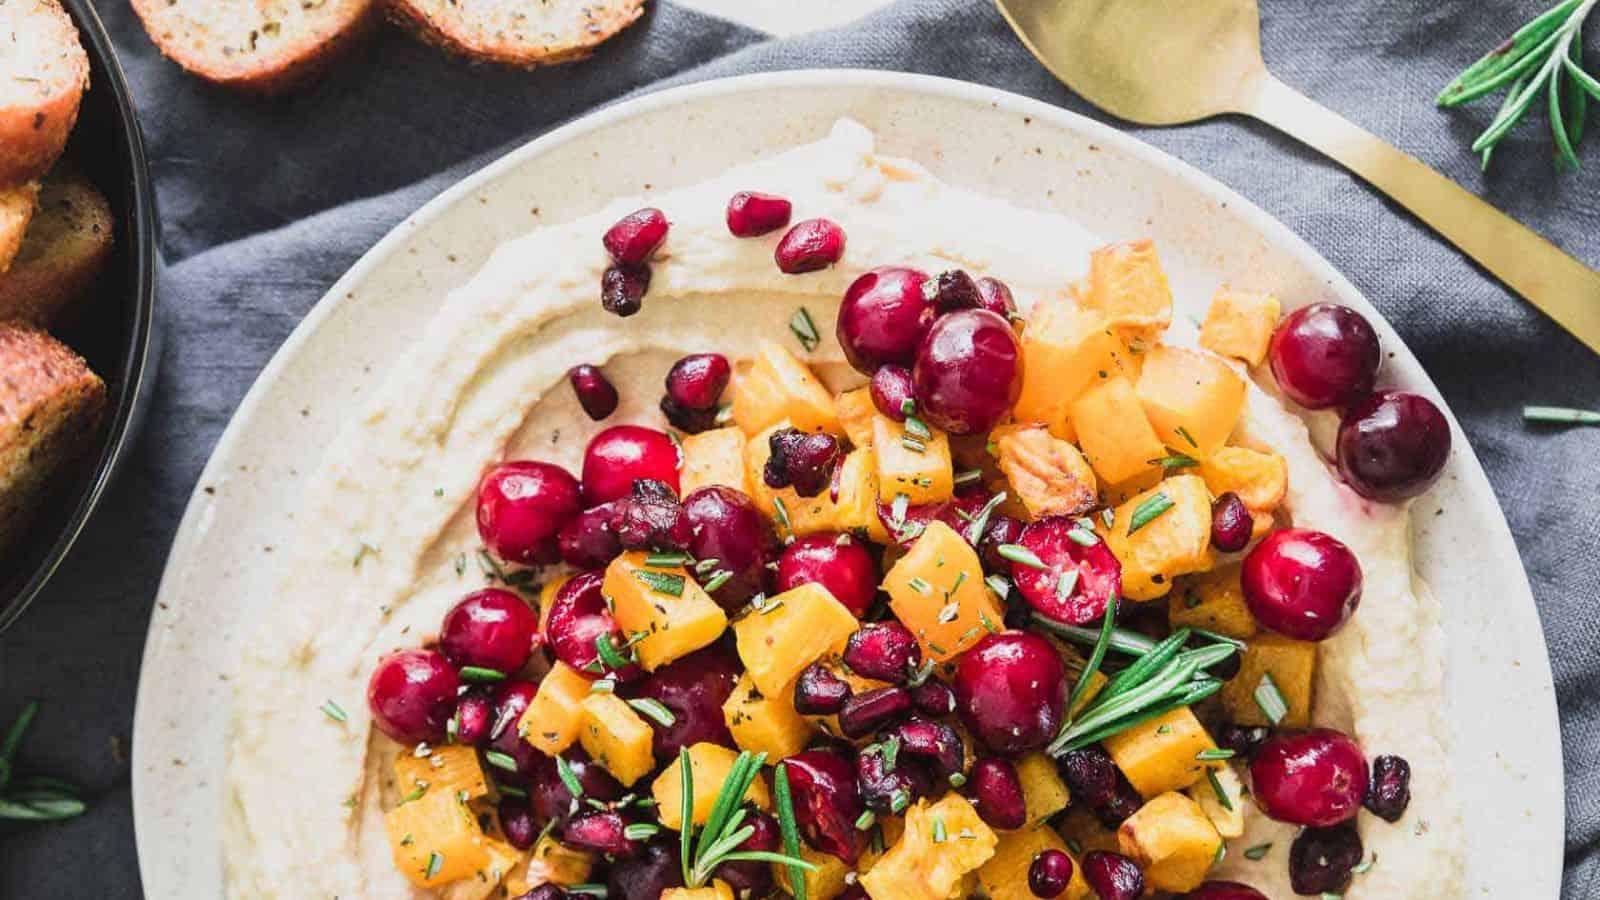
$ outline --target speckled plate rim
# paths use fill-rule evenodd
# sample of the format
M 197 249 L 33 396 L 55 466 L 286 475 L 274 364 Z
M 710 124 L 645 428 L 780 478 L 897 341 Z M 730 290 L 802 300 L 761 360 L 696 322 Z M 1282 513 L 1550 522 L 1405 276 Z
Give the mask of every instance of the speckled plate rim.
M 446 190 L 394 228 L 349 270 L 297 327 L 257 379 L 227 427 L 192 494 L 168 561 L 148 634 L 135 713 L 133 757 L 134 818 L 144 887 L 148 895 L 172 898 L 221 896 L 221 863 L 215 813 L 196 804 L 219 803 L 226 715 L 197 713 L 191 676 L 207 645 L 227 639 L 185 624 L 212 603 L 240 603 L 184 589 L 190 575 L 210 563 L 202 554 L 216 509 L 210 487 L 247 468 L 253 452 L 242 438 L 273 392 L 305 365 L 303 349 L 368 279 L 451 210 L 524 166 L 630 119 L 668 111 L 685 114 L 750 93 L 786 89 L 876 91 L 906 99 L 935 98 L 1005 111 L 1053 126 L 1132 159 L 1191 188 L 1210 204 L 1225 209 L 1271 249 L 1285 254 L 1318 284 L 1322 293 L 1364 311 L 1373 320 L 1387 350 L 1386 381 L 1442 400 L 1435 386 L 1389 324 L 1349 282 L 1288 227 L 1208 175 L 1113 128 L 1039 101 L 969 83 L 927 76 L 855 70 L 805 70 L 721 79 L 667 90 L 602 109 L 524 145 Z M 1496 721 L 1503 738 L 1489 747 L 1463 744 L 1459 736 L 1469 715 L 1452 703 L 1458 767 L 1471 759 L 1475 774 L 1506 778 L 1495 797 L 1499 824 L 1515 816 L 1513 839 L 1481 843 L 1494 829 L 1474 827 L 1476 816 L 1469 816 L 1466 830 L 1473 855 L 1486 851 L 1516 870 L 1519 897 L 1556 897 L 1560 889 L 1564 803 L 1559 728 L 1546 646 L 1532 594 L 1507 524 L 1480 463 L 1448 409 L 1457 448 L 1438 493 L 1448 493 L 1455 516 L 1471 516 L 1477 539 L 1472 556 L 1450 555 L 1451 567 L 1468 571 L 1498 602 L 1490 617 L 1498 643 L 1474 635 L 1485 655 L 1463 669 L 1461 656 L 1451 653 L 1450 679 L 1515 681 L 1517 703 L 1477 711 L 1479 717 Z M 1429 524 L 1414 513 L 1420 566 Z M 1477 671 L 1479 662 L 1503 665 L 1504 671 Z M 1465 616 L 1446 610 L 1445 625 Z M 203 720 L 198 728 L 183 727 L 198 716 Z M 200 764 L 184 760 L 198 752 Z

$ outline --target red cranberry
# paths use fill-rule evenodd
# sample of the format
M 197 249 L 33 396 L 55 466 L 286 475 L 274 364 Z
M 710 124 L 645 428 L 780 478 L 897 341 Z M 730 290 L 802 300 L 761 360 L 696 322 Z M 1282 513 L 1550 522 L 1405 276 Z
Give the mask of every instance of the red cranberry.
M 936 320 L 918 348 L 912 376 L 922 418 L 953 435 L 987 432 L 1009 412 L 1020 392 L 1022 369 L 1021 343 L 1007 320 L 985 310 L 970 309 L 950 313 Z
M 1354 825 L 1349 823 L 1327 828 L 1309 828 L 1301 832 L 1290 846 L 1289 865 L 1291 887 L 1296 894 L 1311 895 L 1342 894 L 1351 882 L 1352 871 L 1362 860 L 1365 854 L 1361 839 Z
M 854 826 L 864 810 L 857 787 L 852 755 L 844 751 L 832 749 L 806 750 L 778 763 L 784 768 L 791 788 L 795 815 L 802 835 L 811 846 L 853 865 L 858 858 L 865 835 Z
M 944 682 L 931 678 L 921 684 L 910 688 L 911 695 L 914 707 L 923 714 L 937 717 L 947 715 L 954 712 L 956 708 L 955 692 Z
M 1052 516 L 1029 523 L 1016 543 L 1037 558 L 1046 568 L 1015 562 L 1011 569 L 1015 583 L 1028 604 L 1051 619 L 1071 625 L 1082 625 L 1102 618 L 1111 598 L 1121 594 L 1121 565 L 1104 542 L 1075 518 Z
M 1276 734 L 1264 743 L 1250 763 L 1252 793 L 1258 806 L 1271 818 L 1297 825 L 1323 827 L 1334 825 L 1354 817 L 1361 804 L 1368 785 L 1369 768 L 1358 744 L 1346 735 L 1330 729 L 1319 728 L 1295 734 Z
M 1010 560 L 1001 555 L 999 547 L 1017 543 L 1020 539 L 1025 527 L 1021 521 L 999 512 L 992 511 L 978 546 L 981 561 L 985 572 L 1007 576 L 1013 575 L 1013 566 Z
M 673 725 L 663 726 L 653 721 L 653 753 L 658 760 L 676 758 L 680 748 L 703 742 L 731 746 L 734 741 L 727 727 L 722 708 L 738 680 L 740 669 L 735 658 L 720 646 L 714 645 L 679 659 L 649 674 L 627 690 L 628 697 L 656 699 L 672 713 Z
M 1391 823 L 1399 821 L 1409 804 L 1411 798 L 1410 787 L 1411 772 L 1408 762 L 1399 756 L 1381 754 L 1373 762 L 1370 781 L 1362 804 L 1374 814 Z
M 1066 698 L 1063 664 L 1049 641 L 1029 632 L 1011 631 L 987 635 L 959 659 L 954 681 L 958 710 L 963 721 L 980 741 L 999 754 L 1014 755 L 1042 748 L 1054 737 L 1061 724 Z
M 610 528 L 624 550 L 651 550 L 659 552 L 675 552 L 687 549 L 692 539 L 691 523 L 673 488 L 662 482 L 651 479 L 634 480 L 629 497 L 614 502 Z
M 445 615 L 440 632 L 440 649 L 457 666 L 474 666 L 510 673 L 517 671 L 525 664 L 534 645 L 538 629 L 538 617 L 518 595 L 506 590 L 489 588 L 467 595 Z
M 843 454 L 838 439 L 828 433 L 805 433 L 793 428 L 786 428 L 773 432 L 769 437 L 769 455 L 763 470 L 763 481 L 769 488 L 778 489 L 791 487 L 802 497 L 815 497 L 829 486 L 835 465 Z
M 924 292 L 931 294 L 937 310 L 942 313 L 965 309 L 977 309 L 982 307 L 983 300 L 981 292 L 975 280 L 965 270 L 955 269 L 942 272 L 924 286 Z
M 1248 509 L 1236 493 L 1229 491 L 1217 497 L 1212 506 L 1211 543 L 1221 552 L 1235 552 L 1243 549 L 1249 542 L 1253 529 L 1253 518 Z
M 564 469 L 549 463 L 530 461 L 511 461 L 492 467 L 480 480 L 477 497 L 476 520 L 480 537 L 491 552 L 501 560 L 528 565 L 538 565 L 553 562 L 558 558 L 556 534 L 581 508 L 577 481 Z
M 744 860 L 721 864 L 714 870 L 713 877 L 725 882 L 741 897 L 764 897 L 772 888 L 773 878 L 771 864 L 762 861 Z M 737 848 L 743 852 L 781 852 L 782 835 L 778 822 L 771 816 L 758 810 L 747 808 L 747 815 L 743 824 L 756 829 Z
M 1027 821 L 1023 788 L 1015 767 L 1007 760 L 996 757 L 986 757 L 976 762 L 969 776 L 967 790 L 981 819 L 992 827 L 1004 830 L 1019 830 Z
M 669 228 L 668 220 L 661 210 L 649 207 L 640 209 L 621 218 L 604 233 L 603 245 L 614 261 L 620 265 L 636 265 L 645 263 L 666 238 Z
M 952 726 L 943 723 L 911 718 L 884 732 L 881 736 L 884 740 L 898 740 L 901 754 L 922 759 L 939 775 L 947 779 L 963 772 L 965 763 L 965 746 L 960 736 Z
M 778 268 L 786 274 L 801 274 L 826 268 L 838 262 L 845 250 L 846 236 L 842 228 L 832 221 L 820 217 L 799 222 L 787 231 L 775 248 L 774 258 Z
M 519 782 L 531 776 L 542 756 L 520 733 L 521 718 L 537 693 L 537 685 L 525 680 L 509 680 L 496 685 L 493 693 L 494 719 L 488 734 L 488 748 L 510 756 L 516 763 L 516 771 L 509 780 Z
M 497 813 L 500 828 L 508 843 L 520 850 L 530 849 L 536 842 L 541 828 L 534 818 L 526 800 L 518 798 L 505 797 L 499 803 Z
M 1039 852 L 1031 862 L 1028 873 L 1029 889 L 1036 898 L 1056 898 L 1063 894 L 1069 885 L 1075 868 L 1070 856 L 1061 850 L 1051 848 Z
M 933 779 L 924 765 L 914 760 L 897 758 L 891 767 L 887 752 L 881 743 L 865 748 L 856 758 L 856 774 L 858 789 L 866 808 L 878 814 L 900 814 L 911 803 L 929 794 L 933 785 Z
M 877 565 L 871 553 L 862 542 L 829 532 L 820 532 L 799 538 L 785 548 L 778 562 L 777 590 L 786 591 L 807 583 L 818 583 L 858 618 L 865 616 L 876 596 L 878 581 Z
M 1371 391 L 1381 360 L 1380 346 L 1375 331 L 1362 315 L 1347 307 L 1330 303 L 1317 303 L 1292 312 L 1279 324 L 1270 341 L 1269 356 L 1272 371 L 1282 391 L 1301 406 L 1318 409 L 1344 405 Z
M 661 836 L 646 845 L 633 858 L 617 861 L 610 866 L 606 879 L 607 896 L 613 898 L 659 898 L 669 889 L 683 886 L 678 842 L 675 837 Z
M 597 764 L 578 746 L 563 754 L 569 771 L 582 789 L 581 798 L 574 795 L 561 775 L 561 767 L 555 758 L 538 753 L 528 776 L 529 804 L 535 820 L 540 826 L 553 821 L 559 824 L 582 808 L 589 808 L 582 802 L 587 799 L 605 803 L 617 800 L 623 795 L 623 787 L 602 767 Z
M 603 573 L 589 572 L 574 576 L 557 591 L 546 617 L 545 636 L 554 656 L 587 678 L 598 678 L 604 675 L 626 681 L 636 678 L 642 673 L 637 665 L 631 664 L 620 670 L 612 670 L 600 661 L 596 647 L 597 639 L 609 639 L 614 647 L 621 648 L 627 640 L 607 607 L 602 591 Z
M 456 671 L 443 654 L 429 650 L 411 649 L 396 652 L 381 659 L 369 679 L 367 699 L 375 724 L 387 735 L 399 743 L 439 742 L 445 737 L 447 723 L 455 708 L 460 681 Z
M 606 503 L 585 510 L 569 521 L 558 534 L 558 546 L 562 561 L 579 569 L 602 569 L 623 550 L 617 534 L 611 530 L 611 521 L 615 513 L 615 503 Z
M 730 198 L 726 211 L 726 223 L 729 230 L 734 236 L 744 238 L 760 236 L 774 231 L 787 225 L 791 219 L 792 205 L 790 201 L 780 196 L 752 191 L 739 191 Z
M 1365 498 L 1383 501 L 1397 501 L 1420 495 L 1436 482 L 1448 459 L 1451 446 L 1450 427 L 1442 412 L 1430 400 L 1417 394 L 1399 391 L 1380 391 L 1357 402 L 1343 415 L 1335 447 L 1339 472 L 1352 489 Z
M 774 540 L 768 521 L 746 494 L 727 486 L 709 486 L 694 491 L 685 499 L 684 508 L 691 525 L 690 553 L 707 569 L 703 572 L 694 570 L 698 579 L 705 583 L 725 572 L 729 575 L 710 595 L 726 610 L 735 610 L 763 589 L 767 564 L 772 552 Z M 707 565 L 708 560 L 716 560 L 715 565 Z
M 993 277 L 984 277 L 977 281 L 980 298 L 979 307 L 1008 319 L 1015 313 L 1017 308 L 1011 291 L 1005 283 Z
M 893 686 L 853 694 L 846 700 L 838 715 L 839 726 L 845 737 L 853 739 L 863 737 L 887 726 L 910 713 L 912 704 L 909 694 L 903 687 Z
M 602 273 L 601 300 L 603 309 L 619 317 L 630 317 L 641 310 L 643 297 L 647 294 L 651 279 L 651 269 L 646 265 L 630 266 L 610 266 Z
M 872 375 L 881 365 L 892 364 L 908 367 L 914 362 L 917 348 L 932 322 L 935 311 L 921 289 L 928 276 L 919 270 L 901 267 L 880 267 L 860 276 L 847 288 L 838 313 L 836 327 L 837 338 L 849 363 L 863 374 Z
M 905 422 L 908 409 L 914 408 L 914 389 L 911 373 L 906 367 L 890 363 L 879 367 L 872 375 L 869 386 L 869 393 L 876 409 L 885 416 L 896 422 Z
M 454 717 L 454 742 L 465 746 L 476 746 L 488 739 L 496 718 L 494 706 L 488 696 L 483 691 L 473 690 L 461 695 L 457 703 Z M 447 723 L 447 737 L 451 729 Z
M 842 657 L 845 664 L 854 672 L 868 678 L 900 684 L 905 683 L 922 664 L 922 651 L 917 639 L 908 628 L 899 622 L 893 620 L 866 624 L 849 636 Z
M 834 715 L 841 711 L 852 694 L 850 684 L 822 665 L 813 662 L 803 670 L 797 678 L 794 690 L 794 706 L 801 715 Z
M 584 412 L 591 420 L 598 421 L 607 417 L 615 411 L 619 402 L 619 397 L 616 389 L 599 368 L 588 364 L 581 364 L 570 369 L 568 373 L 569 381 Z
M 1267 628 L 1289 637 L 1306 641 L 1322 641 L 1340 628 L 1355 611 L 1360 602 L 1363 581 L 1361 567 L 1353 552 L 1345 544 L 1322 532 L 1289 527 L 1268 535 L 1246 556 L 1241 571 L 1241 590 L 1252 614 Z
M 669 371 L 665 379 L 666 394 L 681 406 L 695 410 L 715 409 L 730 379 L 731 367 L 726 357 L 715 353 L 703 353 L 686 356 L 678 360 Z
M 1222 725 L 1214 730 L 1214 738 L 1220 748 L 1233 750 L 1237 757 L 1248 761 L 1271 734 L 1271 730 L 1264 726 L 1246 726 L 1228 723 Z
M 679 489 L 679 451 L 671 439 L 662 431 L 635 425 L 618 425 L 603 430 L 591 439 L 586 449 L 582 469 L 582 485 L 584 498 L 592 506 L 627 497 L 635 480 L 648 479 L 664 482 L 676 493 Z
M 562 832 L 562 842 L 572 847 L 620 858 L 632 856 L 640 850 L 639 842 L 627 837 L 626 829 L 632 823 L 619 812 L 608 810 L 591 810 L 581 813 L 567 821 Z
M 1184 895 L 1182 900 L 1269 900 L 1266 896 L 1254 888 L 1237 882 L 1227 881 L 1207 881 L 1194 890 Z
M 1144 879 L 1141 870 L 1131 859 L 1118 853 L 1103 851 L 1091 851 L 1083 856 L 1083 875 L 1088 884 L 1101 900 L 1136 900 L 1144 893 Z

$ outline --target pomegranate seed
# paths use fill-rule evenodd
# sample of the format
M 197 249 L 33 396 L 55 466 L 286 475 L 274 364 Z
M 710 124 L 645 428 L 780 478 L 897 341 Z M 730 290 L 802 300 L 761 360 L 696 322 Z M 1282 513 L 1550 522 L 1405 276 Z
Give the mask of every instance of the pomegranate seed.
M 931 294 L 937 309 L 941 313 L 964 309 L 980 308 L 984 303 L 979 287 L 972 277 L 962 269 L 946 270 L 936 276 L 931 285 L 924 285 L 925 292 Z
M 954 691 L 944 682 L 934 679 L 930 679 L 910 689 L 913 703 L 918 711 L 931 716 L 945 716 L 955 711 L 956 703 Z
M 924 766 L 913 760 L 896 758 L 893 767 L 889 765 L 888 752 L 882 743 L 868 747 L 856 757 L 857 784 L 864 804 L 868 809 L 881 814 L 899 814 L 912 802 L 928 794 L 934 781 Z
M 536 821 L 526 800 L 508 797 L 501 800 L 497 812 L 501 830 L 510 844 L 518 849 L 525 850 L 529 849 L 536 843 L 540 828 Z
M 455 725 L 455 743 L 467 746 L 477 746 L 488 737 L 494 724 L 495 716 L 493 704 L 486 695 L 478 691 L 470 691 L 461 697 L 457 704 L 454 717 Z M 450 730 L 447 723 L 447 735 Z
M 914 407 L 914 388 L 911 373 L 907 368 L 893 364 L 884 364 L 873 373 L 870 383 L 870 395 L 877 410 L 885 416 L 897 422 L 905 422 L 906 410 Z
M 787 274 L 800 274 L 819 270 L 837 263 L 843 254 L 846 242 L 845 232 L 836 224 L 824 218 L 814 218 L 797 223 L 785 234 L 776 247 L 774 256 L 778 269 Z
M 670 226 L 662 210 L 647 207 L 628 214 L 617 221 L 603 236 L 603 245 L 614 261 L 623 267 L 644 264 L 666 238 Z
M 582 364 L 569 369 L 569 381 L 584 412 L 591 420 L 598 421 L 610 416 L 618 406 L 619 398 L 617 390 L 597 366 Z
M 1225 552 L 1235 552 L 1243 549 L 1249 541 L 1253 530 L 1253 519 L 1248 509 L 1236 493 L 1229 491 L 1217 497 L 1212 506 L 1211 542 L 1219 550 Z
M 893 739 L 900 741 L 900 753 L 922 759 L 932 766 L 937 774 L 947 779 L 963 772 L 965 761 L 965 747 L 960 735 L 950 725 L 916 718 L 911 718 L 882 733 L 882 738 L 886 740 Z
M 980 307 L 1008 319 L 1016 312 L 1016 305 L 1011 291 L 1005 283 L 993 277 L 985 277 L 978 280 L 977 285 L 980 296 Z
M 775 195 L 749 191 L 739 191 L 730 198 L 726 212 L 727 227 L 734 236 L 743 238 L 760 236 L 781 228 L 789 223 L 793 207 L 789 200 Z
M 824 666 L 813 663 L 801 672 L 796 681 L 794 692 L 794 704 L 796 711 L 804 715 L 832 715 L 838 713 L 852 694 L 850 685 Z
M 1026 806 L 1021 782 L 1015 768 L 1009 761 L 994 756 L 978 760 L 969 776 L 968 792 L 981 819 L 992 827 L 1007 830 L 1019 829 L 1026 824 Z
M 642 266 L 612 266 L 607 268 L 602 276 L 601 299 L 603 309 L 620 317 L 630 317 L 642 309 L 642 299 L 648 291 L 651 275 L 649 267 Z
M 1035 856 L 1030 865 L 1028 873 L 1029 888 L 1034 896 L 1048 900 L 1059 896 L 1064 893 L 1070 882 L 1074 871 L 1074 866 L 1070 857 L 1063 851 L 1054 848 L 1042 851 Z
M 849 636 L 842 658 L 844 662 L 853 672 L 868 678 L 900 684 L 906 682 L 922 662 L 922 650 L 915 637 L 908 628 L 896 621 L 866 624 Z
M 846 700 L 838 715 L 840 728 L 845 736 L 853 739 L 863 737 L 884 727 L 909 713 L 911 709 L 910 695 L 904 688 L 893 686 L 855 694 Z
M 791 427 L 771 433 L 769 440 L 770 455 L 763 470 L 763 482 L 774 490 L 791 486 L 801 497 L 811 497 L 819 494 L 828 486 L 834 466 L 842 454 L 838 438 L 826 433 L 807 434 Z
M 614 811 L 591 811 L 579 815 L 567 821 L 562 834 L 562 842 L 573 847 L 624 858 L 634 855 L 640 848 L 639 843 L 626 836 L 626 828 L 630 824 L 621 814 Z
M 1373 761 L 1370 780 L 1363 803 L 1369 811 L 1391 823 L 1396 822 L 1403 816 L 1411 797 L 1409 784 L 1411 775 L 1409 763 L 1398 755 L 1381 755 Z
M 1116 774 L 1116 782 L 1110 799 L 1103 805 L 1092 810 L 1101 823 L 1108 829 L 1114 830 L 1138 811 L 1142 807 L 1144 800 L 1128 781 L 1119 769 Z
M 1136 900 L 1144 893 L 1144 879 L 1141 870 L 1131 859 L 1118 853 L 1103 851 L 1090 851 L 1083 858 L 1084 878 L 1101 900 Z
M 1291 886 L 1297 895 L 1341 894 L 1350 883 L 1353 868 L 1361 862 L 1364 856 L 1364 847 L 1354 824 L 1346 823 L 1335 827 L 1305 829 L 1295 839 L 1291 846 L 1289 860 Z

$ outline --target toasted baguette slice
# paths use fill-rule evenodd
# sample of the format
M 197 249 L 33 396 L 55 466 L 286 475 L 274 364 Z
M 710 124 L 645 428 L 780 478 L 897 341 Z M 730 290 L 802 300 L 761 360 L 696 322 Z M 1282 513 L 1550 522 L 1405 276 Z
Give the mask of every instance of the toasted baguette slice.
M 80 356 L 44 332 L 18 323 L 0 323 L 0 552 L 15 542 L 47 495 L 52 482 L 93 446 L 106 404 L 106 386 Z
M 88 60 L 73 23 L 56 0 L 6 0 L 0 3 L 0 100 L 0 188 L 34 180 L 48 171 L 60 154 L 76 121 L 82 96 L 88 84 Z
M 645 0 L 453 0 L 388 0 L 390 17 L 419 35 L 423 40 L 472 59 L 526 67 L 572 62 L 588 56 L 596 47 L 641 17 Z
M 40 186 L 38 182 L 31 182 L 9 188 L 0 188 L 0 273 L 6 272 L 19 252 L 36 207 L 36 201 Z
M 35 210 L 10 269 L 0 276 L 0 320 L 20 320 L 47 327 L 57 321 L 58 313 L 86 291 L 105 266 L 113 245 L 114 223 L 108 202 L 89 181 L 77 172 L 59 167 L 43 180 Z
M 375 0 L 132 0 L 132 5 L 154 43 L 163 54 L 193 74 L 214 83 L 255 94 L 278 94 L 300 85 L 321 73 L 341 52 L 356 42 L 379 17 Z

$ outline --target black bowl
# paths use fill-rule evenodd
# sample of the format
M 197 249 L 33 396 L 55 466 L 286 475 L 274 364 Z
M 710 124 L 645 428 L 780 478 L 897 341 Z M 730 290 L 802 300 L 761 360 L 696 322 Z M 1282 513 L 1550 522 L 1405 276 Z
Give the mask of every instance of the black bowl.
M 57 336 L 83 355 L 108 386 L 108 417 L 97 444 L 73 472 L 62 478 L 39 515 L 31 522 L 27 535 L 0 560 L 0 631 L 16 619 L 59 567 L 111 480 L 136 431 L 154 377 L 157 348 L 155 297 L 156 225 L 153 188 L 132 96 L 108 35 L 89 0 L 63 0 L 78 28 L 91 65 L 90 85 L 66 153 L 68 157 L 107 197 L 116 221 L 115 247 L 110 263 L 95 290 L 90 311 Z

